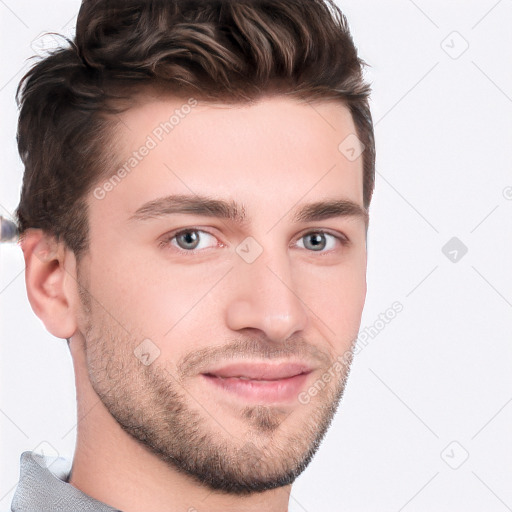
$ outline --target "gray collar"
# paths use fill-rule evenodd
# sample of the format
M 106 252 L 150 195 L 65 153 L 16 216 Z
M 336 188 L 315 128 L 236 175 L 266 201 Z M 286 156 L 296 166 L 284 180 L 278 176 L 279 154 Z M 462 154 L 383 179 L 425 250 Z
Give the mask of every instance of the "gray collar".
M 26 451 L 20 456 L 20 479 L 11 506 L 12 512 L 44 512 L 48 511 L 57 512 L 116 512 L 116 509 L 94 499 L 71 485 L 67 482 L 69 471 L 65 469 L 66 460 L 62 458 L 57 459 L 43 456 L 34 452 Z

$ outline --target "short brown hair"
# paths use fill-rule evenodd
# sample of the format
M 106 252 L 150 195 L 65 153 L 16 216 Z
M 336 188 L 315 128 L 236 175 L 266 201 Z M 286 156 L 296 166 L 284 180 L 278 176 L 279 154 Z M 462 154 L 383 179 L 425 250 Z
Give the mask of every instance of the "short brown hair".
M 350 109 L 359 138 L 364 145 L 363 166 L 364 207 L 368 209 L 373 191 L 375 170 L 375 147 L 372 120 L 368 102 L 371 87 L 364 82 L 362 73 L 365 62 L 358 57 L 345 17 L 331 0 L 83 0 L 77 21 L 76 36 L 65 48 L 60 48 L 35 64 L 20 82 L 17 93 L 20 110 L 17 138 L 20 155 L 25 167 L 20 201 L 16 213 L 20 235 L 28 228 L 39 228 L 61 240 L 74 252 L 77 259 L 88 249 L 88 222 L 85 198 L 95 184 L 113 172 L 113 131 L 116 125 L 116 113 L 129 106 L 120 102 L 143 92 L 147 88 L 155 88 L 169 95 L 227 102 L 249 102 L 269 93 L 285 94 L 309 100 L 338 99 Z

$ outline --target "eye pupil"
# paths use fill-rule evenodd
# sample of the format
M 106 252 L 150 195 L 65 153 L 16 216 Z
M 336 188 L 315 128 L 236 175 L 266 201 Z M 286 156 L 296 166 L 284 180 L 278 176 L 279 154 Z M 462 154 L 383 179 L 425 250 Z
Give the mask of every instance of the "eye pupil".
M 177 236 L 177 241 L 184 241 L 186 245 L 183 249 L 193 249 L 198 246 L 199 238 L 197 231 L 187 231 Z M 189 245 L 186 244 L 192 244 L 192 247 Z
M 310 235 L 306 236 L 306 241 L 310 240 L 314 240 L 312 244 L 309 246 L 314 250 L 322 250 L 325 246 L 325 235 L 322 233 L 317 233 Z M 305 244 L 306 248 L 308 246 L 308 242 L 306 242 Z

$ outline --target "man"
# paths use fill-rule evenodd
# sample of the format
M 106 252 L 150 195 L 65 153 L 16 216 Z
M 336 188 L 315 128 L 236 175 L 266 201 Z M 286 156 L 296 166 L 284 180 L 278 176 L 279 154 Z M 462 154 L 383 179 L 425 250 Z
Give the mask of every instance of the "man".
M 335 5 L 321 0 L 204 1 L 84 0 L 79 14 L 75 41 L 36 64 L 20 83 L 19 150 L 26 169 L 17 215 L 26 268 L 29 303 L 50 333 L 68 342 L 75 368 L 78 412 L 77 441 L 71 473 L 59 476 L 42 455 L 25 451 L 21 458 L 21 476 L 11 510 L 234 511 L 287 511 L 292 483 L 310 462 L 329 426 L 342 396 L 366 294 L 366 241 L 369 205 L 373 189 L 375 153 L 367 84 L 344 17 Z

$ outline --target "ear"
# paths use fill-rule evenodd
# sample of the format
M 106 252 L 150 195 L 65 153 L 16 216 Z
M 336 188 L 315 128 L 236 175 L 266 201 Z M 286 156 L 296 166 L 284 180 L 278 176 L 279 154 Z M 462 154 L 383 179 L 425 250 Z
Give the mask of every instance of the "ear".
M 28 299 L 34 312 L 42 321 L 49 332 L 59 338 L 70 338 L 77 331 L 76 310 L 77 285 L 76 274 L 76 261 L 73 252 L 64 246 L 64 242 L 58 242 L 52 237 L 39 229 L 30 228 L 23 235 L 20 240 L 25 262 L 25 277 Z

